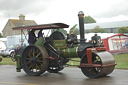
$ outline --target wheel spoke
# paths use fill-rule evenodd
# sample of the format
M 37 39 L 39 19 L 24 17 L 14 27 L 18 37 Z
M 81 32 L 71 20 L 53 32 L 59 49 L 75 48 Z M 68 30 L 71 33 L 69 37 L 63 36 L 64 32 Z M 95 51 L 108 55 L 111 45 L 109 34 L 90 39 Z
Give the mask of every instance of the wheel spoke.
M 30 61 L 28 61 L 27 64 L 30 64 Z
M 35 51 L 38 53 L 41 51 L 38 49 Z
M 39 57 L 38 60 L 43 59 L 43 57 Z
M 28 60 L 31 58 L 26 58 Z
M 40 70 L 40 67 L 36 64 L 36 65 L 37 68 L 35 68 Z
M 37 60 L 37 62 L 42 62 L 40 63 L 44 62 L 41 60 Z
M 28 55 L 31 59 L 32 56 L 29 54 Z
M 94 69 L 96 68 L 90 68 L 89 71 L 91 73 L 96 74 L 95 70 Z
M 29 67 L 31 70 L 32 66 L 32 65 L 30 65 Z
M 28 53 L 28 55 L 31 59 L 32 55 L 31 57 L 32 52 L 31 49 Z
M 35 55 L 35 48 L 33 48 L 33 58 Z
M 37 54 L 36 59 L 41 53 L 41 52 Z
M 95 69 L 97 72 L 98 74 L 101 70 L 101 68 L 95 68 Z
M 43 66 L 43 64 L 39 62 L 40 65 Z

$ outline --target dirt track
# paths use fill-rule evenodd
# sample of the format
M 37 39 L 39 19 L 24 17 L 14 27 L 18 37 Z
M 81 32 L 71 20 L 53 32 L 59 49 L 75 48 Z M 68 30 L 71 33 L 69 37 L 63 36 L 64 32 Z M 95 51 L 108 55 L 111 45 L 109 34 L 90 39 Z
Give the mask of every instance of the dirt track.
M 0 65 L 0 85 L 128 85 L 128 70 L 125 70 L 115 69 L 113 73 L 105 77 L 94 79 L 90 79 L 83 75 L 80 69 L 78 68 L 71 68 L 67 67 L 62 71 L 59 73 L 50 73 L 46 72 L 40 76 L 30 76 L 26 75 L 22 69 L 22 72 L 21 73 L 17 73 L 15 69 L 15 66 L 13 65 Z

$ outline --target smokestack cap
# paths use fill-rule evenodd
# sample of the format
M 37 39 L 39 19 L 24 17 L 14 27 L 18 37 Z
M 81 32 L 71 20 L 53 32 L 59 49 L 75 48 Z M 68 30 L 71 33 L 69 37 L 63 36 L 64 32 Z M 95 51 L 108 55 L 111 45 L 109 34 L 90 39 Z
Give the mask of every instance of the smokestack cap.
M 78 16 L 79 17 L 84 17 L 84 12 L 83 11 L 79 11 Z

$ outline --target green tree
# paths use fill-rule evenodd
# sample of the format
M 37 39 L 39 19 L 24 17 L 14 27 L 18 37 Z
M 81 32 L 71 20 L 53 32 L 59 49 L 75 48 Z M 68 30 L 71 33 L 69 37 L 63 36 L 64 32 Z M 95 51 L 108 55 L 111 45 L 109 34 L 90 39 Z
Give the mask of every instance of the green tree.
M 79 35 L 80 33 L 79 34 L 79 29 L 77 27 L 74 31 L 74 34 Z
M 85 33 L 90 33 L 92 31 L 90 30 L 85 30 Z
M 94 19 L 90 16 L 85 16 L 84 19 L 84 23 L 87 23 L 85 24 L 90 23 L 96 23 L 96 20 Z
M 98 26 L 97 26 L 91 30 L 91 32 L 96 33 L 105 33 L 106 31 L 102 28 L 101 28 Z
M 74 31 L 74 34 L 79 35 L 80 33 L 79 34 L 79 29 L 75 27 L 78 25 L 76 23 L 70 30 L 70 32 Z
M 76 28 L 77 24 L 75 24 L 71 29 L 70 27 L 70 32 L 74 30 Z
M 128 28 L 126 27 L 121 27 L 118 29 L 118 33 L 128 33 Z

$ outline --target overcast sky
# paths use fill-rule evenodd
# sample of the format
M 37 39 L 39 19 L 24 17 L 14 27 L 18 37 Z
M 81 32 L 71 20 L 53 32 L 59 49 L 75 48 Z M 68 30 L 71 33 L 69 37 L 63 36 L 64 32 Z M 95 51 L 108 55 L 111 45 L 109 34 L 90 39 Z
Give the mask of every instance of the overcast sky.
M 70 25 L 70 27 L 78 23 L 78 16 L 77 16 L 79 11 L 83 11 L 86 17 L 88 15 L 92 17 L 98 22 L 108 22 L 115 21 L 128 20 L 128 0 L 0 0 L 0 30 L 1 32 L 10 17 L 10 19 L 18 19 L 20 14 L 24 14 L 26 16 L 25 19 L 28 20 L 34 20 L 38 23 L 36 24 L 44 24 L 49 23 L 62 22 Z

